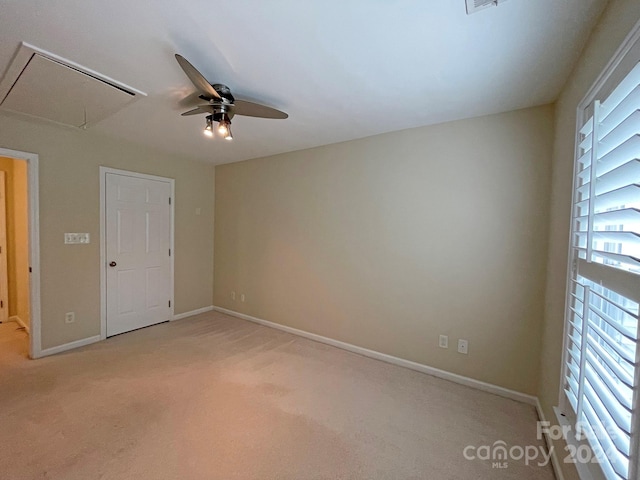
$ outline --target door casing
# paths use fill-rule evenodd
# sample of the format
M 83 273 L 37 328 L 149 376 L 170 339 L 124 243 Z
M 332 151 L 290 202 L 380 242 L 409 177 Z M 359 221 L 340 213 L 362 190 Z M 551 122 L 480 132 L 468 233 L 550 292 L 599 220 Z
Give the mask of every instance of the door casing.
M 4 171 L 0 171 L 0 248 L 3 250 L 0 250 L 0 299 L 3 303 L 0 306 L 0 322 L 6 322 L 9 318 L 8 271 L 8 265 L 7 258 L 8 254 L 7 239 L 7 226 L 6 222 L 7 216 L 6 208 L 7 204 L 6 199 L 6 183 L 5 185 L 6 176 Z

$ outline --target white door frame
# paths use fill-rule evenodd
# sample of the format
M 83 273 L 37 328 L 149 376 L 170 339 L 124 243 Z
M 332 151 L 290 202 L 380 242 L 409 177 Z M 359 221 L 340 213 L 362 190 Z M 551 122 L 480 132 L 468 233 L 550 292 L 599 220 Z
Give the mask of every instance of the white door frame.
M 28 206 L 29 244 L 30 286 L 30 309 L 29 356 L 34 359 L 42 356 L 41 333 L 40 274 L 39 215 L 39 195 L 38 164 L 39 158 L 38 154 L 13 150 L 0 147 L 0 156 L 26 161 L 28 174 Z
M 169 320 L 173 320 L 175 303 L 174 298 L 174 259 L 175 255 L 174 240 L 174 221 L 175 199 L 175 180 L 170 178 L 111 168 L 109 167 L 99 166 L 100 178 L 100 278 L 101 300 L 101 316 L 100 337 L 101 341 L 106 339 L 107 313 L 107 279 L 106 236 L 106 176 L 108 173 L 121 175 L 143 179 L 161 181 L 170 183 L 171 194 L 170 213 L 170 247 L 171 251 L 170 262 L 170 299 L 171 303 Z
M 0 248 L 4 248 L 4 252 L 0 251 L 0 299 L 5 303 L 0 306 L 0 321 L 5 322 L 9 319 L 9 308 L 10 308 L 8 292 L 8 254 L 9 252 L 7 242 L 7 225 L 6 221 L 7 217 L 6 206 L 7 208 L 6 190 L 6 175 L 4 171 L 0 171 Z

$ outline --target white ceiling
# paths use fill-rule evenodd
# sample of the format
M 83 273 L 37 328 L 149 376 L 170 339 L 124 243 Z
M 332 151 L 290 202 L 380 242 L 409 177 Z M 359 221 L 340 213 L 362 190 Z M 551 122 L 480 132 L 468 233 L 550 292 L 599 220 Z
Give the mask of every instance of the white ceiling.
M 95 131 L 218 164 L 312 147 L 397 130 L 549 103 L 555 100 L 607 0 L 511 0 L 499 6 L 467 16 L 464 0 L 216 0 L 93 0 L 0 0 L 0 75 L 6 69 L 22 40 L 145 92 L 149 95 L 91 128 Z M 288 120 L 268 120 L 237 116 L 233 120 L 234 142 L 203 137 L 204 116 L 180 117 L 180 113 L 190 108 L 183 101 L 194 89 L 173 57 L 180 52 L 213 83 L 227 84 L 236 97 L 267 104 L 290 114 Z

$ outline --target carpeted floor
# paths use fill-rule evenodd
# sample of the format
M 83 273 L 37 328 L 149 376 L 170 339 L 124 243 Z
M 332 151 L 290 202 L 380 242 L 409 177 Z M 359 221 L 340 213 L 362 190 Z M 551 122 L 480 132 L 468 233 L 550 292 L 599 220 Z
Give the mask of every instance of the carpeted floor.
M 120 335 L 91 346 L 35 361 L 26 359 L 26 335 L 12 323 L 0 325 L 0 477 L 4 479 L 59 479 L 63 480 L 118 479 L 153 480 L 284 479 L 554 479 L 550 466 L 538 467 L 536 462 L 508 460 L 507 468 L 492 468 L 492 460 L 465 460 L 464 447 L 492 446 L 502 440 L 509 446 L 542 446 L 536 438 L 536 415 L 533 407 L 213 312 Z

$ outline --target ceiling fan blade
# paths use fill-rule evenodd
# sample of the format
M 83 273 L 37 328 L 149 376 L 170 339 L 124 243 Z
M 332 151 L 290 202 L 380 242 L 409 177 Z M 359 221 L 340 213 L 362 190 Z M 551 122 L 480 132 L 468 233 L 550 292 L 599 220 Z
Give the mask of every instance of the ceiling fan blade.
M 185 109 L 194 108 L 199 105 L 203 104 L 203 100 L 200 97 L 201 93 L 197 90 L 193 90 L 192 92 L 178 101 L 178 105 L 181 109 Z
M 288 118 L 288 114 L 273 108 L 264 105 L 242 100 L 235 100 L 232 109 L 235 114 L 240 115 L 264 118 L 279 119 L 284 119 Z
M 204 105 L 188 111 L 181 114 L 181 116 L 187 116 L 201 114 L 212 114 L 213 112 L 213 108 L 208 105 Z
M 207 97 L 212 98 L 220 99 L 221 97 L 201 73 L 189 62 L 185 58 L 178 54 L 175 54 L 176 59 L 183 70 L 188 77 L 200 92 Z

